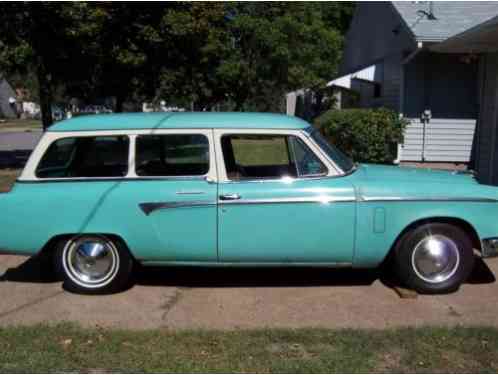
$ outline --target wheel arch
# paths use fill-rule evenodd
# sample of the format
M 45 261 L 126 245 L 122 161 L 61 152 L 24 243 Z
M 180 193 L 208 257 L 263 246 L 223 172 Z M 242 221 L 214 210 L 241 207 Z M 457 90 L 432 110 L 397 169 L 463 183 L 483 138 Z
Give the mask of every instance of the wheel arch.
M 55 251 L 56 246 L 60 241 L 69 239 L 73 237 L 86 235 L 91 236 L 91 235 L 102 236 L 106 237 L 110 239 L 123 245 L 128 252 L 131 257 L 135 260 L 135 258 L 129 247 L 127 243 L 123 237 L 117 234 L 113 233 L 62 233 L 53 236 L 48 240 L 38 253 L 38 254 L 43 255 L 47 255 Z
M 391 245 L 389 250 L 385 257 L 383 262 L 391 258 L 397 245 L 402 238 L 410 231 L 420 226 L 427 224 L 432 224 L 436 223 L 453 225 L 458 227 L 468 234 L 472 242 L 473 248 L 482 251 L 482 244 L 479 236 L 475 228 L 467 221 L 461 218 L 453 217 L 436 216 L 434 217 L 429 217 L 416 220 L 409 224 L 400 232 Z

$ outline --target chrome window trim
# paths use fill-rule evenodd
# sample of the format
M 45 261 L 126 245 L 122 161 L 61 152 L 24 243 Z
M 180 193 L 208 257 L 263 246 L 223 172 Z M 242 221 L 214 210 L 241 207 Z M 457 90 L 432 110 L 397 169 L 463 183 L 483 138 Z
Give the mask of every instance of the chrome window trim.
M 188 177 L 198 177 L 204 180 L 208 176 L 212 166 L 212 160 L 214 159 L 212 153 L 212 142 L 209 135 L 207 135 L 207 132 L 194 132 L 184 133 L 183 134 L 181 130 L 177 132 L 173 132 L 165 134 L 158 133 L 150 134 L 137 134 L 133 136 L 134 140 L 133 156 L 134 158 L 132 164 L 134 175 L 140 178 L 155 177 L 163 178 Z M 157 136 L 159 135 L 200 135 L 206 138 L 208 145 L 209 155 L 208 164 L 208 168 L 207 172 L 201 175 L 193 175 L 171 176 L 164 175 L 158 176 L 145 176 L 137 174 L 136 169 L 137 142 L 137 138 L 145 136 Z
M 322 175 L 316 175 L 318 176 L 313 176 L 302 178 L 284 177 L 276 179 L 275 178 L 261 179 L 236 180 L 232 180 L 222 181 L 218 182 L 221 184 L 231 184 L 244 182 L 245 183 L 276 183 L 276 182 L 292 184 L 293 182 L 307 180 L 319 180 L 333 178 L 340 176 Z
M 131 169 L 130 158 L 130 147 L 132 143 L 131 136 L 127 134 L 110 134 L 100 135 L 86 134 L 82 136 L 62 136 L 52 140 L 44 149 L 43 153 L 40 156 L 33 171 L 34 176 L 37 180 L 41 181 L 54 180 L 73 180 L 96 179 L 100 180 L 113 179 L 119 179 L 124 178 L 129 175 Z M 52 145 L 61 140 L 67 139 L 78 138 L 97 138 L 100 137 L 126 137 L 128 141 L 127 166 L 126 172 L 121 176 L 97 177 L 62 177 L 56 178 L 50 177 L 46 178 L 37 176 L 38 168 L 44 156 Z
M 339 173 L 336 177 L 343 177 L 348 175 L 352 172 L 346 172 L 336 164 L 334 160 L 331 158 L 329 156 L 315 141 L 312 137 L 311 133 L 316 130 L 313 126 L 309 126 L 309 127 L 305 129 L 302 131 L 305 136 L 311 143 L 315 145 L 316 148 L 322 156 L 330 162 Z
M 21 174 L 17 180 L 19 182 L 37 182 L 41 183 L 52 182 L 77 182 L 129 180 L 191 180 L 204 179 L 209 183 L 218 181 L 217 166 L 213 129 L 209 128 L 183 129 L 180 128 L 176 129 L 159 129 L 105 130 L 93 131 L 95 130 L 80 131 L 52 132 L 49 130 L 44 133 L 29 158 Z M 128 165 L 128 171 L 126 175 L 121 177 L 76 177 L 41 179 L 36 177 L 35 173 L 36 168 L 44 154 L 52 143 L 61 138 L 82 137 L 93 137 L 96 136 L 127 136 L 129 140 Z M 188 176 L 137 176 L 135 173 L 135 137 L 138 135 L 149 135 L 187 134 L 202 134 L 208 138 L 210 163 L 208 172 L 204 175 Z
M 99 182 L 112 181 L 121 182 L 148 181 L 197 181 L 208 180 L 206 176 L 189 176 L 167 177 L 156 177 L 152 176 L 148 177 L 132 177 L 125 176 L 121 177 L 106 177 L 84 178 L 75 178 L 53 179 L 27 180 L 16 179 L 17 183 L 31 184 L 36 183 L 68 183 L 75 182 L 73 183 L 84 182 Z
M 317 177 L 324 177 L 328 176 L 330 172 L 330 168 L 326 165 L 306 143 L 304 143 L 307 148 L 321 161 L 327 172 L 319 174 L 300 177 L 300 176 L 293 177 L 287 176 L 289 177 L 284 176 L 280 178 L 275 178 L 271 177 L 267 179 L 263 178 L 248 179 L 248 180 L 243 179 L 237 180 L 230 180 L 226 174 L 226 168 L 224 162 L 223 165 L 225 168 L 225 174 L 228 182 L 234 183 L 243 182 L 258 182 L 271 180 L 274 182 L 283 181 L 281 180 L 288 181 L 289 179 L 296 180 L 303 180 Z M 276 136 L 280 136 L 287 137 L 292 136 L 302 139 L 293 134 L 283 134 L 265 133 L 261 133 L 261 135 Z M 249 133 L 232 133 L 228 132 L 220 136 L 220 141 L 223 136 L 237 135 L 252 135 Z M 221 152 L 223 157 L 223 149 L 221 146 Z M 257 135 L 257 133 L 251 133 Z
M 215 143 L 216 163 L 218 169 L 219 183 L 227 184 L 248 183 L 256 183 L 277 182 L 290 183 L 294 181 L 301 181 L 339 177 L 338 170 L 337 166 L 326 157 L 315 142 L 301 129 L 247 129 L 243 128 L 233 129 L 213 128 Z M 232 180 L 227 177 L 226 170 L 221 143 L 221 138 L 226 135 L 273 135 L 294 136 L 300 139 L 310 150 L 324 165 L 327 169 L 327 173 L 312 176 L 298 177 L 265 178 L 241 180 Z

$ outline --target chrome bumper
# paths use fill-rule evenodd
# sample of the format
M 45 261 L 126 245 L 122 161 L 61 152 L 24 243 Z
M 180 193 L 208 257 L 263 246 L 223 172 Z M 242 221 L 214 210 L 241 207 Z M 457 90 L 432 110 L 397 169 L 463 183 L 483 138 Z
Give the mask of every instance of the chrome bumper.
M 490 239 L 486 239 L 482 240 L 482 247 L 481 254 L 483 258 L 497 257 L 498 255 L 498 238 L 488 238 Z

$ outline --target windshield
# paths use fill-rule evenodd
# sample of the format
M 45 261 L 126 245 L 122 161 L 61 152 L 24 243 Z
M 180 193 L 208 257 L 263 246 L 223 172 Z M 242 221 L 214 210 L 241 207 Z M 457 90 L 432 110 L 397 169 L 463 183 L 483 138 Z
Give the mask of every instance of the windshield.
M 328 142 L 326 138 L 322 136 L 318 130 L 309 127 L 308 131 L 311 137 L 319 146 L 336 164 L 340 168 L 346 173 L 351 171 L 356 167 L 353 161 L 336 147 Z

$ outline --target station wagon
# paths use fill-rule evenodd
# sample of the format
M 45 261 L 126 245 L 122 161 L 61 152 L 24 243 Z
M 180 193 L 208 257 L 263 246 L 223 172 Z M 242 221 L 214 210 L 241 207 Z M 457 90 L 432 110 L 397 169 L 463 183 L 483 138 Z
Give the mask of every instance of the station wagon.
M 475 248 L 482 257 L 495 256 L 498 243 L 498 189 L 478 183 L 471 174 L 392 166 L 354 163 L 304 120 L 283 115 L 255 113 L 139 113 L 84 116 L 59 122 L 45 132 L 11 191 L 0 196 L 0 249 L 6 253 L 33 255 L 41 252 L 51 254 L 68 290 L 87 293 L 105 293 L 117 291 L 126 286 L 135 265 L 244 266 L 309 266 L 371 268 L 388 263 L 406 286 L 424 293 L 440 293 L 455 291 L 473 270 Z

